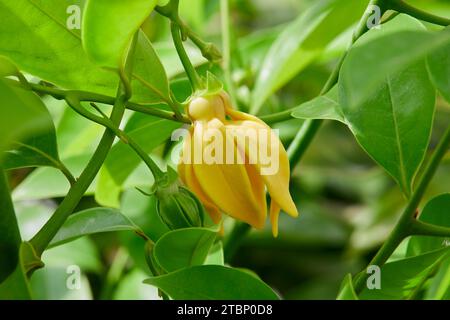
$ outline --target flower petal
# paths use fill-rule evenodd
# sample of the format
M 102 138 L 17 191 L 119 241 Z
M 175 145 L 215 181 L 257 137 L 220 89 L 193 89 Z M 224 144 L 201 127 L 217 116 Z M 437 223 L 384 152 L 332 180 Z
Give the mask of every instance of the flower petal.
M 272 199 L 270 206 L 270 220 L 272 228 L 272 231 L 273 237 L 277 237 L 278 235 L 278 221 L 280 210 L 280 208 L 277 203 L 273 200 Z
M 192 164 L 187 164 L 181 161 L 180 161 L 178 165 L 178 172 L 180 177 L 182 181 L 199 199 L 202 202 L 214 223 L 216 224 L 220 222 L 222 217 L 220 210 L 205 193 L 202 189 L 195 176 L 193 171 Z M 191 139 L 186 139 L 184 143 L 184 148 L 183 153 L 187 152 L 191 146 Z
M 235 218 L 246 222 L 257 228 L 263 228 L 267 213 L 266 202 L 264 195 L 262 183 L 258 183 L 250 179 L 250 174 L 254 180 L 259 178 L 256 172 L 252 171 L 248 172 L 245 164 L 229 164 L 225 163 L 217 164 L 208 164 L 203 161 L 200 163 L 196 163 L 192 164 L 194 173 L 202 189 L 211 200 L 223 211 Z M 196 124 L 194 128 L 193 143 L 196 148 L 204 148 L 202 140 L 204 135 Z M 210 129 L 219 129 L 224 138 L 226 136 L 225 127 L 221 122 L 213 120 L 206 125 Z M 223 141 L 228 143 L 228 148 L 236 148 L 232 140 L 224 139 Z M 227 143 L 222 143 L 224 156 L 227 150 Z
M 256 121 L 243 120 L 245 121 L 232 121 L 233 125 L 229 125 L 230 127 L 234 126 L 238 130 L 244 130 L 257 131 L 257 134 L 245 134 L 248 140 L 244 140 L 244 146 L 240 145 L 240 148 L 244 149 L 249 159 L 257 157 L 257 161 L 253 164 L 257 169 L 266 186 L 271 197 L 284 211 L 293 217 L 297 217 L 298 213 L 297 209 L 291 197 L 289 190 L 290 171 L 287 153 L 278 137 L 269 126 Z M 269 165 L 273 166 L 278 164 L 277 170 L 273 169 L 276 172 L 268 172 L 266 164 L 262 162 L 261 155 L 265 155 L 270 161 Z M 254 155 L 255 149 L 251 148 L 252 144 L 258 149 L 258 156 Z M 273 164 L 273 160 L 277 162 Z M 242 143 L 242 140 L 237 143 Z M 245 141 L 250 141 L 246 144 Z M 277 152 L 277 154 L 272 153 Z

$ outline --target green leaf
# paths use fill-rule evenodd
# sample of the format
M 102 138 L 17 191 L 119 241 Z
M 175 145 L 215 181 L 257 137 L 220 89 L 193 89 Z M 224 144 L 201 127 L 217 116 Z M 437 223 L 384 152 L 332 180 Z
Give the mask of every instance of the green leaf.
M 3 162 L 3 167 L 6 169 L 13 169 L 26 167 L 45 166 L 50 166 L 58 168 L 62 167 L 58 152 L 55 129 L 52 118 L 50 114 L 43 103 L 39 103 L 42 113 L 42 117 L 44 118 L 46 130 L 41 133 L 14 142 L 13 149 L 7 150 Z
M 418 219 L 423 222 L 444 227 L 450 227 L 450 194 L 446 193 L 438 196 L 430 200 L 425 206 Z M 407 251 L 407 256 L 412 256 L 419 255 L 424 253 L 442 248 L 446 246 L 446 241 L 450 241 L 450 238 L 426 236 L 412 236 L 409 241 Z
M 92 208 L 74 214 L 69 217 L 53 239 L 50 244 L 50 247 L 54 247 L 76 239 L 80 237 L 92 234 L 99 233 L 117 231 L 133 231 L 142 234 L 142 231 L 130 220 L 117 210 L 108 208 Z
M 12 201 L 10 196 L 10 192 L 7 179 L 3 171 L 0 166 L 0 202 L 1 206 L 0 215 L 0 283 L 10 275 L 15 269 L 19 260 L 19 249 L 21 241 L 21 238 Z
M 400 21 L 407 19 L 403 15 L 388 23 L 384 24 L 381 29 L 381 33 L 377 30 L 373 30 L 359 40 L 360 45 L 354 46 L 349 52 L 342 66 L 339 77 L 340 99 L 341 105 L 350 108 L 355 108 L 359 106 L 366 100 L 376 93 L 379 88 L 386 80 L 386 78 L 396 72 L 400 71 L 425 59 L 428 54 L 441 49 L 450 44 L 450 27 L 440 32 L 433 32 L 419 31 L 420 27 L 412 28 L 402 28 L 408 31 L 392 32 L 393 27 Z M 375 34 L 377 39 L 372 39 Z M 364 40 L 371 39 L 371 41 Z
M 26 273 L 26 270 L 24 264 L 27 253 L 29 249 L 29 243 L 21 243 L 19 250 L 19 259 L 14 271 L 10 274 L 8 278 L 2 282 L 0 280 L 0 300 L 28 300 L 32 299 L 30 287 Z
M 39 134 L 47 129 L 49 124 L 48 112 L 40 99 L 31 91 L 15 86 L 10 85 L 9 81 L 0 79 L 0 101 L 2 101 L 2 106 L 0 109 L 0 135 L 2 138 L 0 141 L 0 162 L 3 157 L 3 151 L 8 148 L 12 141 L 28 137 L 32 135 Z
M 431 272 L 446 258 L 449 257 L 450 252 L 450 248 L 447 248 L 438 250 L 425 254 L 388 263 L 384 265 L 380 268 L 381 284 L 381 289 L 371 289 L 365 288 L 360 295 L 360 299 L 401 299 L 410 297 L 414 293 L 417 286 L 421 286 L 425 280 L 429 277 Z
M 18 1 L 0 3 L 0 18 L 2 22 L 0 26 L 0 54 L 8 57 L 22 70 L 62 87 L 95 92 L 108 95 L 115 96 L 119 79 L 118 75 L 114 70 L 101 68 L 89 59 L 82 46 L 80 32 L 76 29 L 68 28 L 67 24 L 69 17 L 66 11 L 69 5 L 80 5 L 80 1 L 36 0 L 16 0 Z M 147 87 L 142 81 L 153 84 L 155 79 L 161 75 L 160 63 L 155 53 L 149 50 L 150 45 L 146 36 L 140 35 L 137 47 L 135 70 L 134 76 L 138 76 L 139 80 L 132 82 L 133 92 L 133 101 L 148 103 L 155 103 L 164 102 L 163 98 Z M 149 70 L 149 64 L 153 67 Z M 164 82 L 162 78 L 159 82 Z
M 447 257 L 442 263 L 437 273 L 433 278 L 430 283 L 430 285 L 425 294 L 425 299 L 432 300 L 450 300 L 450 257 Z
M 432 124 L 435 102 L 435 91 L 429 79 L 424 60 L 424 56 L 416 56 L 416 60 L 403 57 L 404 50 L 391 50 L 397 47 L 399 43 L 406 45 L 411 39 L 412 35 L 433 37 L 430 33 L 422 33 L 423 26 L 415 19 L 402 15 L 382 26 L 380 30 L 373 29 L 358 40 L 346 59 L 342 68 L 339 80 L 339 100 L 341 108 L 348 125 L 358 141 L 368 154 L 386 170 L 396 181 L 407 196 L 411 193 L 412 183 L 417 170 L 423 159 L 428 145 Z M 356 105 L 351 95 L 364 90 L 360 85 L 374 78 L 378 79 L 379 72 L 383 75 L 378 80 L 367 85 L 377 85 L 366 92 L 362 99 Z M 395 68 L 389 64 L 396 60 Z M 369 61 L 376 56 L 376 61 Z M 359 50 L 364 47 L 367 51 Z M 397 30 L 410 30 L 400 32 Z M 353 68 L 350 72 L 349 67 Z
M 348 105 L 341 104 L 343 113 L 351 130 L 360 144 L 372 158 L 382 166 L 396 181 L 406 195 L 410 195 L 414 177 L 426 153 L 431 131 L 435 104 L 435 91 L 427 76 L 425 62 L 419 62 L 405 70 L 389 76 L 384 84 L 368 99 L 358 106 L 352 107 Z M 374 49 L 373 54 L 377 53 Z
M 174 230 L 164 234 L 156 243 L 153 252 L 156 261 L 162 268 L 168 272 L 172 272 L 185 267 L 199 265 L 203 264 L 216 238 L 217 232 L 206 228 L 188 228 L 184 229 Z
M 368 0 L 351 0 L 347 1 L 333 0 L 326 0 L 324 1 L 318 1 L 306 11 L 302 14 L 283 31 L 271 47 L 265 58 L 256 80 L 253 96 L 251 110 L 252 113 L 257 113 L 267 98 L 284 85 L 298 73 L 320 56 L 329 44 L 339 35 L 359 20 L 367 5 Z
M 83 15 L 82 38 L 83 46 L 89 57 L 101 66 L 114 67 L 120 67 L 123 63 L 126 52 L 133 36 L 139 29 L 140 26 L 153 10 L 158 0 L 132 0 L 128 1 L 114 0 L 87 0 L 85 6 Z
M 166 72 L 155 50 L 145 34 L 140 30 L 138 37 L 138 41 L 134 55 L 134 59 L 133 78 L 140 83 L 146 92 L 147 98 L 151 103 L 171 101 L 169 84 Z
M 150 278 L 143 282 L 158 287 L 172 298 L 176 300 L 194 300 L 198 299 L 207 300 L 241 300 L 245 299 L 270 300 L 276 300 L 278 297 L 269 286 L 257 278 L 243 271 L 227 267 L 209 265 L 186 268 L 166 275 Z
M 291 114 L 293 118 L 306 119 L 326 119 L 339 121 L 345 123 L 340 106 L 338 102 L 338 88 L 335 86 L 326 94 L 315 98 L 302 104 L 294 109 Z
M 120 141 L 111 148 L 111 150 L 100 172 L 96 193 L 96 199 L 100 204 L 115 207 L 119 207 L 119 195 L 123 184 L 133 171 L 142 161 L 140 157 L 127 145 Z M 125 131 L 136 143 L 140 145 L 143 150 L 148 153 L 161 144 L 170 137 L 173 131 L 181 126 L 180 124 L 175 122 L 137 113 L 135 113 L 130 119 L 125 127 Z
M 221 241 L 219 241 L 212 245 L 204 263 L 206 265 L 219 265 L 223 266 L 224 264 L 224 255 L 223 246 Z
M 431 80 L 442 95 L 450 103 L 450 54 L 449 56 L 450 48 L 450 42 L 445 46 L 443 46 L 430 54 L 427 59 L 429 72 L 430 72 Z
M 9 76 L 15 76 L 19 74 L 19 71 L 15 65 L 11 60 L 6 57 L 2 56 L 0 56 L 0 78 L 6 77 Z
M 342 283 L 340 291 L 337 297 L 337 300 L 358 300 L 358 297 L 355 292 L 353 285 L 352 278 L 351 274 L 347 274 L 344 279 Z

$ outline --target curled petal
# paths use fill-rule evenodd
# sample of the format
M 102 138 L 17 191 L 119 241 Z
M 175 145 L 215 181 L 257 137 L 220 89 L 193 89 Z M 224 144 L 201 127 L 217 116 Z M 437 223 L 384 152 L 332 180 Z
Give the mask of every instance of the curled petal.
M 223 211 L 235 218 L 246 222 L 257 228 L 263 228 L 267 212 L 263 184 L 259 182 L 260 178 L 255 171 L 248 171 L 245 163 L 238 163 L 230 164 L 226 163 L 216 164 L 208 164 L 203 161 L 202 163 L 193 163 L 193 171 L 201 188 L 212 201 Z M 195 148 L 201 146 L 205 148 L 202 141 L 203 137 L 203 133 L 195 126 L 193 138 Z M 207 127 L 218 129 L 225 138 L 226 134 L 224 125 L 218 121 L 208 123 Z M 223 152 L 224 156 L 230 146 L 225 143 L 220 147 L 224 148 Z M 229 139 L 223 139 L 228 143 L 230 143 Z M 230 148 L 236 148 L 232 144 Z
M 193 170 L 192 164 L 181 161 L 178 165 L 178 172 L 182 181 L 199 199 L 202 202 L 214 223 L 216 224 L 220 222 L 222 217 L 220 210 L 212 201 L 206 194 L 202 189 L 195 176 Z M 191 139 L 186 139 L 184 143 L 184 148 L 183 153 L 192 152 L 191 147 L 192 149 Z
M 236 129 L 253 132 L 257 134 L 245 134 L 249 143 L 239 146 L 244 149 L 249 159 L 258 159 L 253 163 L 257 169 L 259 174 L 263 180 L 272 199 L 287 213 L 293 217 L 297 217 L 298 213 L 297 209 L 290 195 L 289 189 L 290 171 L 287 153 L 277 135 L 267 125 L 252 121 L 247 120 L 243 121 L 237 121 L 233 122 Z M 251 146 L 256 144 L 258 155 L 255 157 L 255 148 Z M 266 160 L 270 160 L 270 163 L 264 163 Z
M 278 221 L 280 210 L 280 208 L 277 203 L 273 200 L 272 201 L 270 205 L 270 220 L 272 228 L 272 233 L 274 237 L 277 237 L 278 235 Z

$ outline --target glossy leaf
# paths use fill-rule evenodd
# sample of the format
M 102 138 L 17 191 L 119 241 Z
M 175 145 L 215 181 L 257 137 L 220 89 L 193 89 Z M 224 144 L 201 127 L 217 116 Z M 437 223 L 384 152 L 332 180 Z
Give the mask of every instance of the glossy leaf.
M 80 7 L 80 1 L 74 0 L 67 1 L 49 0 L 16 0 L 18 1 L 0 3 L 0 18 L 2 22 L 0 26 L 0 54 L 9 58 L 22 70 L 59 86 L 66 88 L 90 91 L 115 96 L 119 79 L 118 75 L 114 70 L 101 68 L 89 59 L 82 46 L 80 31 L 72 26 L 68 25 L 69 19 L 67 9 L 72 5 Z M 159 66 L 155 59 L 156 55 L 148 50 L 149 44 L 145 37 L 140 36 L 134 69 L 138 71 L 133 75 L 139 75 L 139 80 L 133 81 L 133 100 L 138 102 L 153 103 L 163 102 L 162 98 L 155 99 L 155 93 L 144 85 L 141 80 L 150 83 L 154 83 L 154 78 L 162 73 L 158 70 Z M 152 65 L 152 69 L 148 70 L 148 64 Z M 140 64 L 145 60 L 147 65 Z M 147 56 L 144 60 L 142 55 Z
M 325 95 L 323 95 L 315 98 L 302 104 L 294 109 L 292 112 L 292 117 L 302 119 L 326 119 L 339 121 L 346 123 L 342 113 L 338 100 L 338 90 L 336 86 Z
M 186 268 L 166 275 L 150 278 L 143 282 L 158 287 L 172 298 L 178 300 L 193 300 L 197 299 L 208 300 L 240 300 L 244 299 L 273 300 L 279 299 L 269 286 L 257 278 L 243 271 L 227 267 L 209 265 Z
M 427 55 L 450 44 L 450 28 L 435 33 L 411 29 L 411 30 L 392 33 L 388 30 L 385 35 L 371 41 L 364 41 L 365 36 L 361 38 L 362 45 L 358 45 L 351 49 L 346 58 L 341 69 L 339 78 L 340 98 L 341 105 L 351 108 L 356 108 L 373 95 L 385 81 L 387 77 L 396 72 L 400 71 L 425 59 Z M 386 29 L 393 21 L 383 26 L 381 30 Z
M 156 5 L 157 0 L 131 0 L 127 1 L 115 0 L 87 0 L 84 10 L 83 15 L 82 38 L 83 46 L 89 57 L 101 66 L 116 67 L 120 67 L 123 63 L 126 52 L 133 36 Z
M 49 246 L 54 247 L 76 239 L 83 236 L 98 233 L 117 231 L 132 231 L 142 233 L 142 231 L 133 222 L 123 215 L 118 210 L 107 208 L 92 208 L 77 213 L 70 216 L 52 240 Z
M 450 194 L 446 193 L 438 196 L 430 200 L 425 206 L 420 214 L 418 219 L 423 222 L 445 227 L 450 227 Z M 450 239 L 442 237 L 422 236 L 413 236 L 409 241 L 407 251 L 407 256 L 413 256 L 418 255 L 445 247 L 446 243 Z
M 168 272 L 172 272 L 182 268 L 203 264 L 216 238 L 217 232 L 204 228 L 188 228 L 186 229 L 182 229 L 174 230 L 163 235 L 156 243 L 153 252 L 156 261 L 162 268 Z
M 421 31 L 394 32 L 399 29 L 419 30 L 423 28 L 415 19 L 401 17 L 382 26 L 382 34 L 375 30 L 371 30 L 356 43 L 356 48 L 350 52 L 341 72 L 339 83 L 339 100 L 345 120 L 358 141 L 371 157 L 381 165 L 397 182 L 406 196 L 411 193 L 413 179 L 423 159 L 427 148 L 431 130 L 435 103 L 435 91 L 428 76 L 423 56 L 417 55 L 415 59 L 404 58 L 394 67 L 388 67 L 389 61 L 398 59 L 399 53 L 392 50 L 390 45 L 386 41 L 394 41 L 396 47 L 400 42 L 404 45 L 411 40 L 412 35 L 423 36 L 427 38 L 436 37 Z M 379 73 L 384 75 L 375 83 L 370 84 L 378 86 L 369 91 L 357 105 L 350 95 L 366 90 L 359 86 L 373 78 L 378 78 Z M 359 64 L 372 57 L 378 57 L 369 65 Z M 345 68 L 353 67 L 351 72 Z M 359 51 L 364 47 L 368 51 Z M 361 69 L 365 71 L 365 75 L 361 74 Z M 411 56 L 416 54 L 412 51 Z
M 430 54 L 427 59 L 430 75 L 433 82 L 436 87 L 445 99 L 450 102 L 450 44 L 449 42 L 446 46 L 443 46 Z
M 325 1 L 318 1 L 306 11 L 302 14 L 283 31 L 272 45 L 265 58 L 256 80 L 252 101 L 251 112 L 257 113 L 267 98 L 313 61 L 318 58 L 332 40 L 358 21 L 367 5 L 368 0 L 351 0 L 347 1 L 333 0 L 327 0 Z
M 119 206 L 118 198 L 123 184 L 130 175 L 142 161 L 129 146 L 119 141 L 111 150 L 100 172 L 99 180 L 96 192 L 96 199 L 101 204 L 115 207 Z M 168 139 L 176 128 L 180 127 L 180 124 L 171 121 L 136 113 L 129 120 L 125 128 L 125 132 L 139 144 L 144 151 L 148 153 Z
M 410 297 L 418 285 L 422 284 L 430 275 L 430 274 L 444 259 L 450 255 L 450 248 L 447 248 L 438 250 L 425 254 L 388 263 L 384 265 L 380 268 L 381 284 L 381 289 L 371 289 L 366 288 L 361 292 L 360 297 L 362 299 L 402 299 Z
M 337 298 L 337 300 L 358 300 L 358 296 L 355 292 L 352 281 L 352 277 L 351 274 L 347 274 L 349 275 L 346 275 L 341 286 L 341 288 Z

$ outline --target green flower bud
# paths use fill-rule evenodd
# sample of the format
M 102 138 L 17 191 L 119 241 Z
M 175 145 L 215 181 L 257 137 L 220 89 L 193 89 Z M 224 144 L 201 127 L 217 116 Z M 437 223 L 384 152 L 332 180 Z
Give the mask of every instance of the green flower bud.
M 155 190 L 156 204 L 156 210 L 161 219 L 171 230 L 190 227 L 200 227 L 204 226 L 205 210 L 202 204 L 192 192 L 185 188 L 179 185 L 178 181 L 172 177 L 170 171 L 168 174 L 168 181 L 165 183 L 158 183 Z

